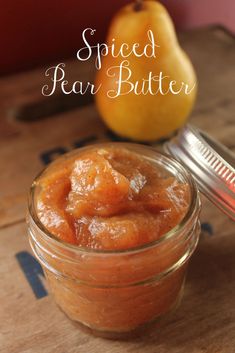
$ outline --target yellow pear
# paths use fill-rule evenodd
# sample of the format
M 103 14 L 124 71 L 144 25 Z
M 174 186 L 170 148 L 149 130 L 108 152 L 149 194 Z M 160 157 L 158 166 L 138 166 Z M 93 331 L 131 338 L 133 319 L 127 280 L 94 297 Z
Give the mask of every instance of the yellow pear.
M 171 18 L 163 5 L 156 1 L 149 0 L 129 4 L 120 10 L 113 19 L 108 32 L 107 43 L 110 49 L 102 58 L 101 67 L 97 72 L 96 85 L 100 87 L 96 95 L 96 102 L 99 113 L 108 127 L 120 136 L 141 141 L 152 141 L 169 135 L 184 124 L 194 104 L 197 88 L 196 76 L 192 65 L 186 54 L 179 45 Z

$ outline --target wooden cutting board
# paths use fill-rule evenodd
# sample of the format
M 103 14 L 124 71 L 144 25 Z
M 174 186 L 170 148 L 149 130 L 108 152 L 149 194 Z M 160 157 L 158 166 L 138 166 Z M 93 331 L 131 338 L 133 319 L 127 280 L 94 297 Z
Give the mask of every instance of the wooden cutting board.
M 180 307 L 162 326 L 143 338 L 125 342 L 104 340 L 80 331 L 60 312 L 49 295 L 40 265 L 32 256 L 28 243 L 25 216 L 27 201 L 27 192 L 34 177 L 46 164 L 61 154 L 76 147 L 102 140 L 117 139 L 105 127 L 99 118 L 90 96 L 65 98 L 58 93 L 53 99 L 42 97 L 41 88 L 45 83 L 44 68 L 0 79 L 0 264 L 0 353 L 93 353 L 97 352 L 108 353 L 132 352 L 161 353 L 235 353 L 235 224 L 204 198 L 202 216 L 203 229 L 199 246 L 190 263 L 183 301 Z M 191 122 L 222 142 L 235 152 L 235 39 L 222 28 L 216 27 L 196 30 L 179 34 L 180 41 L 194 63 L 199 80 L 199 94 L 195 109 L 191 117 Z M 72 60 L 66 63 L 68 70 L 68 79 L 93 81 L 93 63 L 80 64 Z

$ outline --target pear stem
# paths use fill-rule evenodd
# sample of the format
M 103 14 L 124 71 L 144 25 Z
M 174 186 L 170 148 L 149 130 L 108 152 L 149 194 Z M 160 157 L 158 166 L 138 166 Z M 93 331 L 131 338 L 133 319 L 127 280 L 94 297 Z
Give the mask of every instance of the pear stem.
M 134 9 L 136 11 L 141 11 L 143 7 L 143 0 L 135 0 Z

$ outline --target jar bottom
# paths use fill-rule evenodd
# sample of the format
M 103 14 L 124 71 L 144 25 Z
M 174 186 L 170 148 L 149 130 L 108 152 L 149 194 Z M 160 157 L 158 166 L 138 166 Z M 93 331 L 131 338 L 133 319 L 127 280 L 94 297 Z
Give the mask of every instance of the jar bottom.
M 127 331 L 119 331 L 121 332 L 114 331 L 110 331 L 99 329 L 95 327 L 91 327 L 91 326 L 87 324 L 70 318 L 65 311 L 61 308 L 59 304 L 57 304 L 59 308 L 73 324 L 77 328 L 86 333 L 90 334 L 94 336 L 112 340 L 127 340 L 139 338 L 143 335 L 150 334 L 152 331 L 161 326 L 168 317 L 179 307 L 184 291 L 184 285 L 185 281 L 184 281 L 177 297 L 175 301 L 168 311 L 156 317 L 150 321 L 146 322 L 131 330 Z

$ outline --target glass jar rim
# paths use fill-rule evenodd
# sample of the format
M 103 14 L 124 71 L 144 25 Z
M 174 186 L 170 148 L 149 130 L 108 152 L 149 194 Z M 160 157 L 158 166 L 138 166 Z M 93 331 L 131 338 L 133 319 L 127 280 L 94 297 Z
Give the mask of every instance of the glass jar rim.
M 35 178 L 30 188 L 28 199 L 28 214 L 42 233 L 46 240 L 49 240 L 56 245 L 63 247 L 76 253 L 104 255 L 112 254 L 113 255 L 130 254 L 150 249 L 171 239 L 184 229 L 190 224 L 193 218 L 198 215 L 200 208 L 200 202 L 198 194 L 198 189 L 194 179 L 186 167 L 170 155 L 157 151 L 154 147 L 150 146 L 128 142 L 102 142 L 78 148 L 66 153 L 44 168 Z M 37 186 L 37 182 L 46 170 L 54 163 L 65 157 L 82 152 L 91 148 L 100 147 L 111 146 L 120 146 L 132 149 L 138 148 L 154 153 L 154 160 L 162 163 L 161 166 L 166 166 L 168 164 L 173 164 L 175 168 L 183 176 L 190 187 L 191 197 L 189 208 L 180 223 L 179 223 L 169 231 L 165 233 L 159 238 L 153 241 L 137 246 L 126 249 L 96 249 L 85 247 L 81 247 L 64 241 L 58 238 L 47 229 L 40 220 L 37 213 L 34 200 L 35 190 Z

